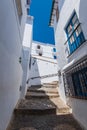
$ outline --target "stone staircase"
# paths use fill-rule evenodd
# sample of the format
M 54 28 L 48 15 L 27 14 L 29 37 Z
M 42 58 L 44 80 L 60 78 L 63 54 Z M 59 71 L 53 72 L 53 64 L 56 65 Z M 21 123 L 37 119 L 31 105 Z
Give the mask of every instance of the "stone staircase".
M 38 114 L 36 115 L 43 114 L 53 114 L 66 113 L 70 113 L 70 108 L 66 105 L 65 105 L 59 96 L 57 88 L 56 83 L 47 83 L 49 84 L 45 84 L 42 86 L 38 85 L 40 86 L 33 86 L 29 87 L 26 94 L 25 99 L 23 99 L 20 101 L 19 102 L 16 107 L 15 110 L 15 114 Z
M 25 99 L 20 100 L 17 104 L 14 111 L 14 117 L 10 124 L 8 129 L 6 130 L 82 130 L 79 125 L 75 120 L 72 115 L 70 111 L 72 110 L 61 100 L 61 99 L 58 93 L 57 86 L 58 83 L 56 82 L 52 82 L 54 83 L 46 83 L 42 85 L 34 86 L 29 87 L 26 94 Z

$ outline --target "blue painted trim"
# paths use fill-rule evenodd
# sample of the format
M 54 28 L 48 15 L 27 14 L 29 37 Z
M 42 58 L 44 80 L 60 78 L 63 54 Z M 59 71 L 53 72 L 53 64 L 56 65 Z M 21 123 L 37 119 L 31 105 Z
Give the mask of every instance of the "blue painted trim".
M 79 22 L 76 12 L 74 10 L 74 12 L 70 20 L 65 29 L 66 35 L 67 35 L 67 39 L 69 39 L 68 42 L 69 47 L 70 51 L 70 55 L 71 54 L 85 41 L 84 33 L 83 35 L 82 29 L 81 32 L 77 37 L 76 32 L 76 30 L 74 33 L 75 28 L 74 30 L 74 25 L 72 21 L 73 17 L 74 19 L 75 14 L 77 18 L 75 22 L 75 24 L 77 20 Z M 72 28 L 72 32 L 74 32 L 71 36 L 75 37 L 74 38 L 74 42 L 72 44 L 70 41 L 70 37 L 68 32 L 68 28 L 71 24 Z M 81 26 L 81 25 L 80 24 L 80 26 Z
M 54 56 L 54 59 L 57 59 L 57 56 Z
M 56 52 L 56 48 L 53 48 L 53 52 Z

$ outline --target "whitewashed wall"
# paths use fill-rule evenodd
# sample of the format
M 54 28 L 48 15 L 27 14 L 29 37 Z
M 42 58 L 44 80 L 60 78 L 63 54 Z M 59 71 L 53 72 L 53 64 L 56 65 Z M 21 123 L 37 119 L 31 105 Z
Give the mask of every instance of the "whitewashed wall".
M 20 94 L 20 88 L 22 77 L 22 68 L 20 63 L 19 62 L 19 58 L 21 54 L 22 43 L 24 27 L 25 25 L 26 16 L 25 3 L 27 1 L 22 0 L 23 13 L 22 18 L 21 25 L 19 24 L 16 7 L 15 4 L 15 0 L 2 0 L 0 4 L 0 130 L 5 130 L 9 122 L 14 108 L 19 98 Z
M 51 74 L 49 75 L 54 74 L 58 73 L 57 72 L 57 64 L 50 63 L 50 62 L 37 59 L 36 60 L 35 64 L 31 66 L 31 70 L 30 77 L 33 78 L 31 77 L 36 77 L 41 76 L 39 77 L 44 76 Z M 58 76 L 53 76 L 55 77 L 43 78 L 37 78 L 32 80 L 31 79 L 29 83 L 31 84 L 29 85 L 37 85 L 45 83 L 54 81 L 58 81 Z M 32 64 L 33 62 L 33 57 L 32 59 Z
M 33 23 L 33 17 L 31 16 L 27 16 L 26 24 L 25 25 L 24 36 L 23 40 L 22 55 L 22 61 L 23 75 L 22 79 L 21 92 L 21 98 L 24 98 L 25 95 L 27 90 L 27 82 L 30 75 L 29 65 L 31 52 L 32 42 L 32 37 Z
M 33 41 L 32 44 L 32 55 L 38 55 L 36 51 L 37 45 L 41 45 L 41 46 L 43 49 L 43 57 L 46 56 L 44 57 L 52 58 L 53 60 L 52 49 L 56 46 L 46 43 L 48 44 L 37 42 L 38 41 Z
M 74 59 L 76 60 L 81 58 L 83 56 L 87 54 L 87 43 L 84 44 L 75 51 L 75 53 L 74 53 L 67 59 L 66 57 L 64 44 L 66 40 L 66 35 L 64 31 L 64 28 L 73 12 L 75 10 L 79 19 L 79 20 L 81 23 L 82 29 L 86 39 L 87 39 L 87 13 L 86 15 L 87 9 L 87 1 L 85 0 L 75 0 L 69 1 L 71 0 L 65 0 L 64 4 L 60 12 L 59 22 L 58 23 L 55 35 L 57 49 L 58 51 L 58 64 L 61 69 L 63 68 L 65 64 L 66 64 Z M 87 101 L 82 100 L 72 99 L 69 98 L 68 101 L 69 105 L 71 105 L 73 112 L 74 117 L 87 129 L 87 116 L 86 111 L 87 105 Z M 60 85 L 59 89 L 61 97 L 65 100 L 65 96 L 64 91 L 60 91 L 63 89 L 64 89 L 63 83 L 64 82 L 60 83 Z
M 39 77 L 51 74 L 56 74 L 58 69 L 57 61 L 53 59 L 52 51 L 53 47 L 55 47 L 54 45 L 44 44 L 37 42 L 33 42 L 32 45 L 32 57 L 31 68 L 30 77 L 33 78 L 31 77 L 36 77 L 41 76 Z M 58 76 L 53 76 L 55 77 L 45 78 L 37 78 L 29 81 L 29 85 L 35 85 L 42 84 L 47 82 L 58 81 Z M 36 48 L 38 44 L 41 45 L 42 49 L 43 47 L 43 54 L 42 56 L 38 56 L 38 54 L 36 52 Z M 35 60 L 35 64 L 34 61 L 34 59 Z M 34 66 L 33 64 L 34 63 Z

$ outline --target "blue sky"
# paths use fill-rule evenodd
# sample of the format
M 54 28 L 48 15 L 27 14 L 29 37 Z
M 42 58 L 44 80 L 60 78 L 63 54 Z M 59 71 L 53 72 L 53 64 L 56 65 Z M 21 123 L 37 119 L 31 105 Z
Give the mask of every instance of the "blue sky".
M 52 0 L 31 0 L 30 13 L 30 15 L 34 16 L 34 20 L 33 33 L 33 40 L 45 43 L 54 44 L 54 33 L 53 28 L 52 28 L 48 26 L 49 24 L 50 15 L 52 3 Z

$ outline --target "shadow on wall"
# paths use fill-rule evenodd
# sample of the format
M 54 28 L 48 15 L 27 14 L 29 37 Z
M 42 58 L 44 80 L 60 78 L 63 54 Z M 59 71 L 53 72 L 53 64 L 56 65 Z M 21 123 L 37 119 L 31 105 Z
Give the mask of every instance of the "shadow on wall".
M 27 87 L 26 83 L 29 71 L 29 67 L 30 53 L 30 48 L 26 47 L 23 46 L 22 51 L 22 62 L 21 63 L 23 72 L 22 79 L 22 83 L 20 89 L 21 94 L 20 92 L 20 98 L 23 98 L 25 95 L 27 88 Z
M 31 69 L 30 73 L 29 86 L 34 85 L 41 85 L 41 81 L 40 76 L 38 65 L 38 59 L 34 58 L 32 58 L 31 63 Z M 37 77 L 38 77 L 38 78 L 37 79 Z
M 85 129 L 87 129 L 87 100 L 85 100 L 79 99 L 79 100 L 75 98 L 69 98 L 68 100 L 69 104 L 72 108 L 73 114 L 74 116 L 78 121 L 84 128 Z M 80 0 L 79 5 L 79 13 L 78 11 L 79 15 L 79 20 L 81 24 L 82 30 L 86 40 L 87 36 L 87 12 L 86 14 L 87 10 L 87 0 L 81 1 L 83 0 Z M 87 54 L 87 48 L 86 47 L 87 45 L 87 44 L 82 43 L 85 45 L 86 45 L 86 46 L 84 46 L 84 49 L 82 45 L 79 51 L 77 52 L 81 52 L 79 53 L 81 54 L 77 53 L 77 58 L 80 59 L 82 58 L 80 57 L 84 57 L 82 56 Z

